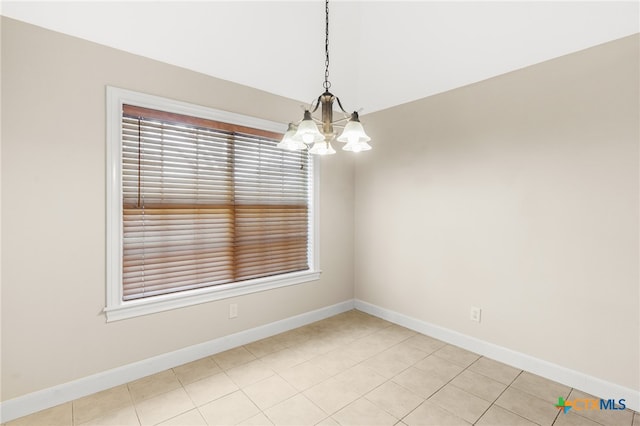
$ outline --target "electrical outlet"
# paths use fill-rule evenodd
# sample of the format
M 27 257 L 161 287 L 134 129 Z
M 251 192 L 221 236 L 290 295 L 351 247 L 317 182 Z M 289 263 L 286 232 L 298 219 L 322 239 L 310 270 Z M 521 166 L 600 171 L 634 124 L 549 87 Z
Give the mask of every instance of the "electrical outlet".
M 230 304 L 229 307 L 229 317 L 230 319 L 235 318 L 238 316 L 238 305 L 236 304 Z
M 479 323 L 481 320 L 481 308 L 477 307 L 471 307 L 470 316 L 470 320 L 474 321 Z

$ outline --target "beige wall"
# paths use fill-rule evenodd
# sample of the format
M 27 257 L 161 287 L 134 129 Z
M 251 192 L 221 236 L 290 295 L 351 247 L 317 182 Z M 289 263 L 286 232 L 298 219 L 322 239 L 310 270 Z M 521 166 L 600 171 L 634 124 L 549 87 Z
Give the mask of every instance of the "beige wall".
M 300 114 L 299 103 L 255 90 L 35 27 L 2 17 L 2 399 L 5 400 L 133 362 L 353 298 L 353 166 L 348 156 L 335 156 L 321 165 L 321 265 L 323 272 L 321 281 L 235 298 L 240 314 L 236 320 L 227 319 L 229 300 L 225 300 L 107 324 L 102 313 L 105 303 L 105 84 L 285 123 Z
M 373 151 L 356 162 L 355 296 L 364 301 L 633 389 L 640 389 L 639 353 L 640 323 L 638 259 L 639 143 L 639 37 L 632 36 L 452 91 L 365 116 L 368 131 L 375 144 Z M 470 306 L 483 308 L 480 325 L 469 320 Z

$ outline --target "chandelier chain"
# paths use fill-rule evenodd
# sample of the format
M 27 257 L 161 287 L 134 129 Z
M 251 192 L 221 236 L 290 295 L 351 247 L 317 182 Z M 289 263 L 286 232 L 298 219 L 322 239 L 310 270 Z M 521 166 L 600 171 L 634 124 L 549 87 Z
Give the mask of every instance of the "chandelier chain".
M 327 92 L 330 87 L 331 87 L 331 83 L 329 81 L 329 21 L 329 1 L 325 0 L 325 13 L 326 17 L 325 24 L 325 80 L 323 86 Z

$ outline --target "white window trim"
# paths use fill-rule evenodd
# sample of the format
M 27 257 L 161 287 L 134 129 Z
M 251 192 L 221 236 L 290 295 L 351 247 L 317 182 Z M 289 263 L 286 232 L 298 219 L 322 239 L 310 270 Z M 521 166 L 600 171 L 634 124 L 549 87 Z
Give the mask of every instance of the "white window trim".
M 127 104 L 240 125 L 282 133 L 287 130 L 284 124 L 242 115 L 109 86 L 106 87 L 107 195 L 106 264 L 106 306 L 104 310 L 108 322 L 180 308 L 197 304 L 254 293 L 316 280 L 320 279 L 319 258 L 319 164 L 317 156 L 312 156 L 312 180 L 310 201 L 309 254 L 309 270 L 284 274 L 163 295 L 128 301 L 122 301 L 122 255 L 123 249 L 121 175 L 121 139 L 122 105 Z

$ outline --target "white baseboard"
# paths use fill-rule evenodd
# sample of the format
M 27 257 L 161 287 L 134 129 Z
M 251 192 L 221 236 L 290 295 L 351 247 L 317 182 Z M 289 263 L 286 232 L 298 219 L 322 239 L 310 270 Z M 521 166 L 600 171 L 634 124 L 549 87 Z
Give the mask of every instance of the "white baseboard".
M 66 383 L 11 399 L 0 403 L 0 422 L 5 422 L 104 390 L 193 361 L 239 346 L 299 327 L 345 312 L 354 308 L 354 300 L 350 300 L 305 313 L 206 342 L 109 370 Z
M 349 300 L 337 304 L 216 339 L 89 376 L 2 402 L 0 402 L 0 422 L 5 422 L 150 375 L 242 345 L 305 325 L 349 310 L 354 308 L 413 330 L 439 339 L 515 367 L 581 390 L 600 398 L 609 399 L 625 399 L 627 407 L 640 412 L 640 392 L 619 385 L 478 339 L 359 300 Z
M 577 389 L 603 399 L 626 399 L 626 407 L 636 411 L 640 411 L 640 392 L 555 364 L 451 330 L 420 320 L 356 299 L 355 304 L 356 309 L 424 334 L 520 369 L 524 370 Z

